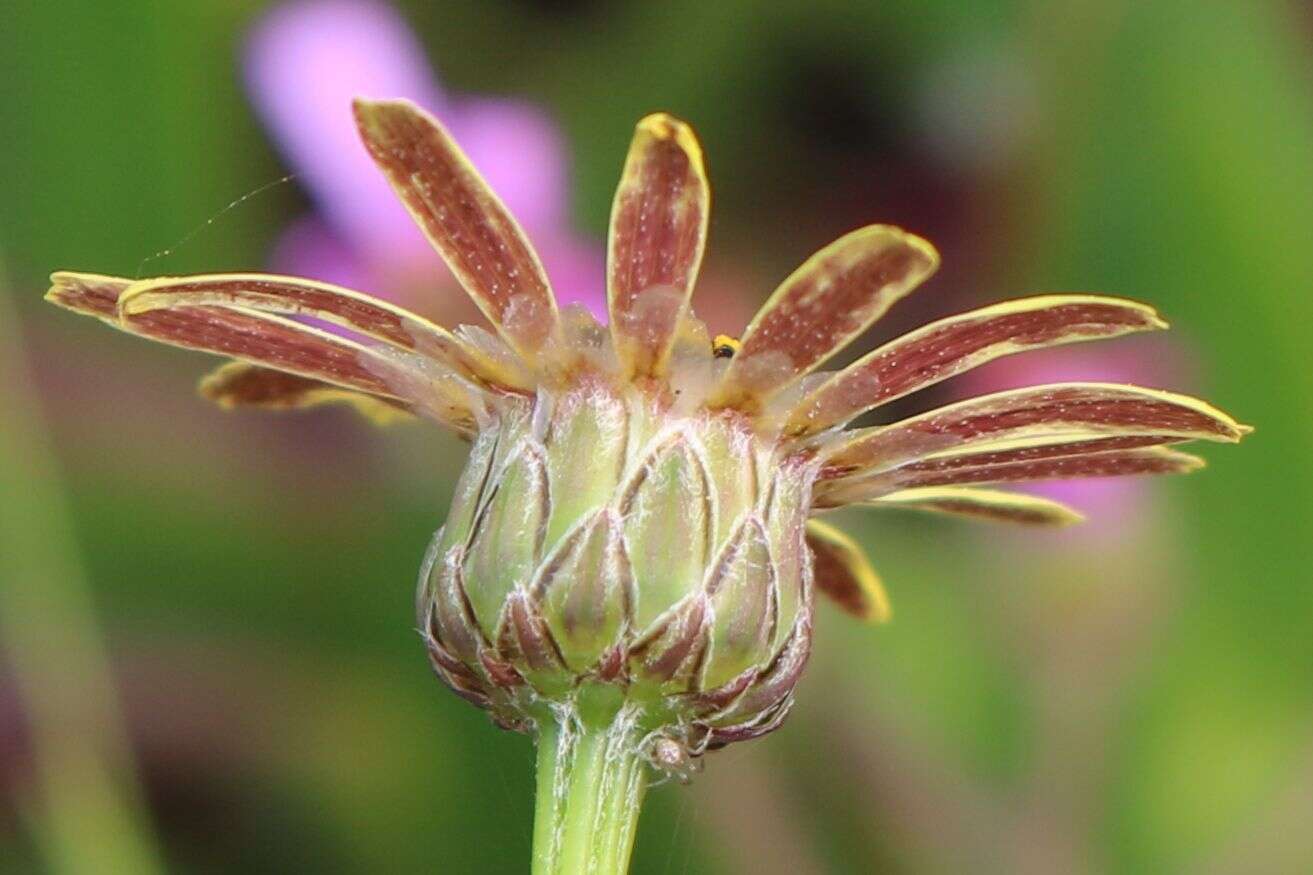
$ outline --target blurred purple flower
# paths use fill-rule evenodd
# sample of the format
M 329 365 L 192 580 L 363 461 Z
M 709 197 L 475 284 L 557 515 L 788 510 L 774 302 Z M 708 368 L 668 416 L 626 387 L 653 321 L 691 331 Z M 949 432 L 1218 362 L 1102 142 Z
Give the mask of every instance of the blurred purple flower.
M 422 46 L 396 10 L 380 0 L 297 0 L 273 8 L 250 34 L 245 67 L 247 86 L 259 113 L 315 203 L 317 211 L 288 229 L 272 257 L 276 271 L 324 280 L 394 298 L 412 298 L 433 287 L 432 277 L 443 277 L 452 289 L 456 282 L 418 230 L 360 145 L 349 107 L 354 96 L 410 98 L 439 117 L 534 241 L 562 304 L 580 302 L 605 319 L 604 266 L 601 246 L 569 228 L 568 161 L 562 135 L 545 111 L 519 100 L 447 94 L 426 60 Z

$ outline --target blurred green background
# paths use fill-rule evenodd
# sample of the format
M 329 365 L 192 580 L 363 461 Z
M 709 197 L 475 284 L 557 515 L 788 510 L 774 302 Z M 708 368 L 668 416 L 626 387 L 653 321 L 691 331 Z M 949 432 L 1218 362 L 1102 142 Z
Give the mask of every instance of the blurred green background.
M 908 0 L 872 3 L 549 0 L 409 0 L 400 9 L 448 90 L 531 100 L 554 117 L 570 150 L 573 226 L 600 242 L 624 149 L 636 118 L 666 108 L 693 122 L 705 146 L 717 202 L 706 269 L 725 290 L 725 331 L 817 246 L 866 221 L 899 223 L 938 243 L 943 272 L 871 334 L 877 340 L 928 319 L 1022 293 L 1101 290 L 1154 303 L 1175 325 L 1170 334 L 1080 348 L 1081 360 L 1206 397 L 1259 430 L 1239 448 L 1203 447 L 1210 469 L 1189 478 L 1085 495 L 1092 519 L 1082 532 L 1005 531 L 935 518 L 848 516 L 888 583 L 897 616 L 889 627 L 861 627 L 822 604 L 813 665 L 783 731 L 713 756 L 694 784 L 651 791 L 634 855 L 638 873 L 1092 872 L 1293 873 L 1313 871 L 1313 531 L 1313 241 L 1313 15 L 1299 2 Z M 243 41 L 270 4 L 249 0 L 51 0 L 0 9 L 0 739 L 0 872 L 519 872 L 527 867 L 532 806 L 532 743 L 501 731 L 431 678 L 412 624 L 412 582 L 427 539 L 442 518 L 464 446 L 422 425 L 375 431 L 340 410 L 285 417 L 213 410 L 194 395 L 204 358 L 140 343 L 41 303 L 51 269 L 121 274 L 162 273 L 265 268 L 280 232 L 314 205 L 297 180 L 223 207 L 292 171 L 263 128 L 241 79 Z M 966 392 L 960 386 L 910 401 L 908 411 Z

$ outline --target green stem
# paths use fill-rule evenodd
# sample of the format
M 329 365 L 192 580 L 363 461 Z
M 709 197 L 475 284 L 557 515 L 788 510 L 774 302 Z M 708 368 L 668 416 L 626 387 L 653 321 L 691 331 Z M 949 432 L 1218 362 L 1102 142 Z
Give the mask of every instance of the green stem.
M 85 873 L 155 873 L 163 871 L 158 845 L 136 775 L 113 674 L 97 619 L 90 584 L 81 564 L 61 478 L 24 353 L 18 311 L 10 306 L 8 289 L 0 288 L 0 481 L 0 656 L 8 663 L 31 738 L 34 791 L 31 801 L 37 836 L 48 857 L 48 869 L 69 875 Z
M 624 875 L 627 871 L 647 776 L 645 760 L 639 750 L 641 737 L 623 709 L 609 726 L 586 725 L 572 713 L 559 715 L 557 720 L 543 721 L 538 740 L 538 770 L 532 875 Z

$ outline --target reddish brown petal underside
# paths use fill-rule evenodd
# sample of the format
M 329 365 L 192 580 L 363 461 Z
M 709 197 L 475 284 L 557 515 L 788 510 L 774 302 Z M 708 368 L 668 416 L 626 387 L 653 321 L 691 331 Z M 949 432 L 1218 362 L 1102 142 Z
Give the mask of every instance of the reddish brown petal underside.
M 478 306 L 515 348 L 529 356 L 541 349 L 555 333 L 558 319 L 556 304 L 540 260 L 513 217 L 437 120 L 408 100 L 372 101 L 357 99 L 354 104 L 357 127 L 368 150 L 418 224 Z
M 705 246 L 710 199 L 701 150 L 689 126 L 661 112 L 644 118 L 637 126 L 613 203 L 608 244 L 608 293 L 612 335 L 624 367 L 630 375 L 660 375 L 680 320 L 691 294 Z
M 60 271 L 52 276 L 52 286 L 45 297 L 52 302 L 78 312 L 93 315 L 126 332 L 178 346 L 220 354 L 340 386 L 384 397 L 401 398 L 394 385 L 405 381 L 384 379 L 402 369 L 401 364 L 357 343 L 284 318 L 244 309 L 219 307 L 184 307 L 125 314 L 122 306 L 132 298 L 134 287 L 149 285 L 120 278 Z
M 834 507 L 874 500 L 902 489 L 960 484 L 980 484 L 1148 474 L 1186 473 L 1202 467 L 1203 460 L 1195 456 L 1161 447 L 1148 447 L 1099 453 L 926 471 L 901 468 L 868 477 L 838 481 L 827 487 L 818 489 L 816 507 Z
M 968 450 L 906 463 L 899 466 L 900 470 L 919 471 L 941 471 L 985 465 L 1004 464 L 1100 453 L 1115 450 L 1122 450 L 1179 443 L 1187 439 L 1176 435 L 1149 434 L 1106 437 L 1090 437 L 1087 433 L 1068 438 L 1055 437 L 1042 443 L 1030 443 L 1002 449 Z
M 1166 327 L 1164 322 L 1147 306 L 1119 299 L 1085 295 L 1050 295 L 1012 301 L 940 320 L 887 343 L 829 378 L 797 404 L 786 426 L 793 433 L 815 432 L 846 422 L 878 406 L 1005 355 L 1055 345 L 1118 336 L 1126 333 Z
M 1010 390 L 967 400 L 889 425 L 856 431 L 828 457 L 828 476 L 841 476 L 859 469 L 880 470 L 935 453 L 965 451 L 974 446 L 992 449 L 1012 449 L 1008 446 L 987 446 L 1011 440 L 1083 434 L 1089 438 L 1158 435 L 1180 440 L 1200 439 L 1235 442 L 1246 430 L 1221 411 L 1190 397 L 1127 385 L 1092 383 L 1064 383 Z
M 891 612 L 888 597 L 880 580 L 859 544 L 840 530 L 813 518 L 806 525 L 806 543 L 812 554 L 813 579 L 817 590 L 828 597 L 849 614 L 871 622 L 883 622 L 890 618 Z
M 1087 455 L 1040 459 L 930 472 L 910 472 L 904 481 L 909 485 L 942 485 L 960 483 L 1022 482 L 1036 480 L 1169 473 L 1185 473 L 1201 467 L 1203 461 L 1195 456 L 1164 448 L 1151 447 Z
M 244 362 L 229 362 L 203 378 L 199 386 L 200 394 L 224 409 L 253 408 L 272 410 L 298 410 L 325 404 L 337 403 L 350 405 L 377 424 L 386 424 L 409 417 L 410 407 L 402 401 L 348 390 L 320 381 Z
M 431 358 L 469 378 L 501 386 L 511 383 L 504 370 L 436 324 L 396 306 L 355 291 L 308 279 L 262 274 L 239 273 L 156 278 L 137 282 L 124 294 L 123 311 L 131 316 L 153 310 L 205 306 L 232 307 L 284 315 L 306 316 L 321 319 L 403 350 Z
M 926 279 L 938 267 L 938 254 L 929 243 L 900 229 L 875 224 L 850 233 L 814 254 L 779 286 L 747 327 L 742 342 L 723 378 L 716 403 L 721 406 L 748 406 L 793 383 L 866 330 L 894 303 Z
M 398 397 L 395 386 L 403 381 L 387 377 L 400 369 L 396 363 L 359 344 L 287 319 L 257 312 L 213 307 L 197 307 L 150 311 L 121 317 L 121 325 L 130 332 L 181 347 L 216 353 L 380 396 Z

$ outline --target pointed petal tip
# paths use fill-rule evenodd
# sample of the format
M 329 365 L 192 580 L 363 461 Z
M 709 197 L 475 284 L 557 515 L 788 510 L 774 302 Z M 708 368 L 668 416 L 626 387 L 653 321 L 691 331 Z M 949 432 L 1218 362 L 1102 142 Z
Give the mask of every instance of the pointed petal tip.
M 398 123 L 404 120 L 416 120 L 426 125 L 436 126 L 445 136 L 450 137 L 445 124 L 432 112 L 410 98 L 402 97 L 389 97 L 375 98 L 359 96 L 352 99 L 352 113 L 363 139 L 372 152 L 374 143 L 380 140 L 387 141 L 397 139 L 399 135 L 387 129 L 388 121 Z
M 1124 307 L 1140 311 L 1145 317 L 1144 324 L 1138 327 L 1144 330 L 1165 330 L 1170 328 L 1170 324 L 1154 306 L 1131 298 L 1090 292 L 1092 293 L 1073 293 L 1060 297 L 1078 297 L 1118 304 Z
M 927 278 L 937 270 L 941 263 L 941 255 L 935 246 L 923 237 L 894 226 L 879 226 L 891 231 L 902 238 L 905 243 L 922 254 L 927 262 L 926 272 L 922 279 Z
M 1061 390 L 1072 388 L 1094 392 L 1103 391 L 1113 394 L 1131 393 L 1138 396 L 1146 402 L 1159 402 L 1184 411 L 1192 412 L 1206 419 L 1214 428 L 1189 434 L 1189 439 L 1198 439 L 1224 443 L 1236 443 L 1253 428 L 1241 424 L 1228 414 L 1203 399 L 1190 395 L 1128 383 L 1082 382 L 1073 382 L 1034 386 L 1019 390 L 1007 390 L 983 397 L 1001 397 L 1012 393 L 1046 389 Z
M 857 615 L 857 619 L 872 625 L 883 625 L 892 621 L 893 617 L 892 605 L 886 600 L 873 600 L 862 614 Z
M 1144 324 L 1139 327 L 1143 330 L 1157 331 L 1162 330 L 1167 330 L 1171 327 L 1169 322 L 1151 305 L 1129 299 L 1113 299 L 1140 310 L 1145 316 Z
M 857 619 L 872 625 L 883 625 L 892 621 L 893 617 L 892 606 L 888 600 L 882 586 L 879 592 L 880 598 L 872 600 L 861 614 L 856 615 Z
M 353 116 L 361 130 L 367 126 L 372 127 L 385 113 L 394 112 L 418 115 L 431 118 L 430 113 L 409 98 L 374 98 L 362 96 L 357 96 L 352 99 L 351 105 Z
M 1208 403 L 1190 396 L 1175 396 L 1183 401 L 1192 402 L 1198 405 L 1199 410 L 1212 418 L 1222 429 L 1217 438 L 1220 442 L 1229 443 L 1238 443 L 1244 436 L 1253 432 L 1252 426 L 1241 423 L 1220 409 Z
M 519 354 L 531 361 L 554 336 L 560 322 L 556 301 L 538 255 L 518 223 L 439 120 L 409 100 L 371 100 L 357 97 L 352 103 L 358 131 L 366 149 L 416 222 L 478 307 Z
M 61 294 L 65 294 L 81 280 L 92 278 L 102 279 L 96 275 L 72 271 L 54 271 L 49 276 L 50 286 L 44 297 L 48 301 L 57 302 Z
M 647 114 L 637 123 L 637 128 L 648 130 L 659 136 L 664 136 L 664 132 L 675 126 L 688 127 L 682 120 L 665 111 L 658 111 Z
M 968 486 L 948 486 L 911 487 L 860 503 L 865 506 L 878 509 L 885 508 L 908 509 L 1001 522 L 1057 528 L 1067 527 L 1085 521 L 1084 515 L 1072 508 L 1057 501 L 1030 494 Z
M 1053 527 L 1060 528 L 1067 528 L 1087 522 L 1087 517 L 1082 513 L 1071 508 L 1064 508 L 1066 513 L 1056 518 L 1050 523 Z

